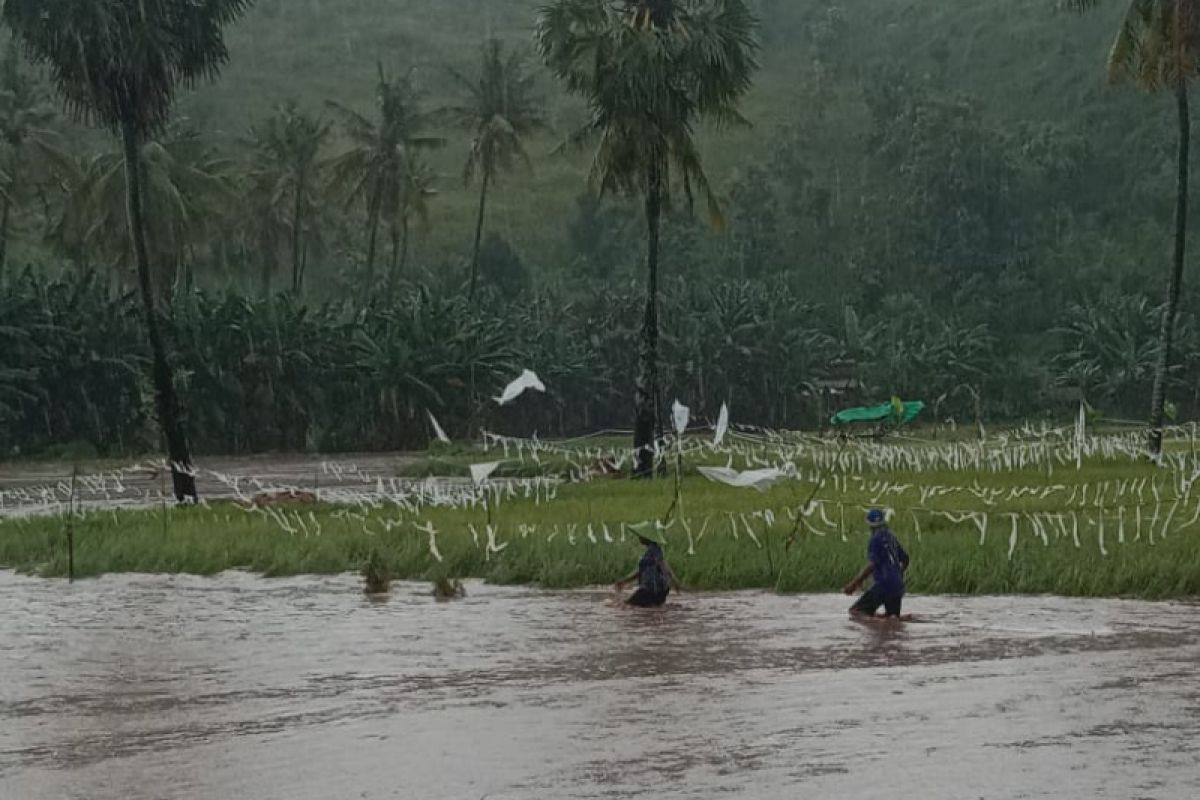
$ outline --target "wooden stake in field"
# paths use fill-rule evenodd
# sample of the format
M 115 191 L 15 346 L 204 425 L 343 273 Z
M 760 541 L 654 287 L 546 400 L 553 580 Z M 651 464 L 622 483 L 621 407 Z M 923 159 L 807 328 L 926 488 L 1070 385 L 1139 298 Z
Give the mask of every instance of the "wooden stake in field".
M 74 577 L 74 534 L 73 530 L 74 508 L 76 489 L 78 466 L 74 464 L 71 478 L 66 525 L 66 533 L 68 552 L 68 577 L 69 583 L 73 583 Z
M 165 484 L 165 471 L 160 470 L 160 505 L 162 524 L 162 530 L 163 536 L 165 539 L 168 531 Z
M 666 526 L 674 515 L 683 516 L 682 499 L 682 484 L 683 438 L 690 420 L 690 409 L 676 400 L 673 404 L 672 415 L 676 435 L 675 440 L 675 469 L 674 492 L 672 503 L 662 520 L 662 524 Z

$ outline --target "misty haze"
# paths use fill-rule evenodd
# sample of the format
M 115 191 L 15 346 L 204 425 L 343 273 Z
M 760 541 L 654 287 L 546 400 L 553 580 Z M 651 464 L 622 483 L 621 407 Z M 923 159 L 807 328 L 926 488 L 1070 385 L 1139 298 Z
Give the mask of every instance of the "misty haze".
M 1199 0 L 0 0 L 0 797 L 25 800 L 754 798 L 1194 798 L 1199 796 L 1200 400 L 1191 93 L 1200 74 Z

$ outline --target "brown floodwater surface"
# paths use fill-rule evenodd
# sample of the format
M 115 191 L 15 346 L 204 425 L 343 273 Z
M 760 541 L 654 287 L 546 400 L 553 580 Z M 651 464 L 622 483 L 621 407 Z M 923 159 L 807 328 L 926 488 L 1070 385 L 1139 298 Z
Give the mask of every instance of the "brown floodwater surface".
M 911 597 L 908 606 L 931 621 L 898 629 L 850 623 L 844 597 L 743 593 L 674 595 L 666 609 L 640 612 L 616 607 L 607 591 L 550 592 L 469 584 L 465 601 L 436 602 L 425 585 L 398 584 L 384 603 L 365 599 L 354 577 L 269 580 L 235 573 L 215 577 L 114 576 L 70 585 L 0 574 L 0 798 L 118 800 L 406 798 L 797 798 L 1180 798 L 1200 798 L 1200 639 L 1196 606 L 1103 600 Z

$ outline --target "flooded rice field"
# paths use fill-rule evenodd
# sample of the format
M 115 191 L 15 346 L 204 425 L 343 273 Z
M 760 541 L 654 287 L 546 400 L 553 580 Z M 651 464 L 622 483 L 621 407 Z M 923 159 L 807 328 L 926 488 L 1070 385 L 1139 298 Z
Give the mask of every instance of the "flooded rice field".
M 844 618 L 845 597 L 749 594 L 682 594 L 660 611 L 634 612 L 615 606 L 606 591 L 551 592 L 470 584 L 467 600 L 439 604 L 423 585 L 399 584 L 383 603 L 365 599 L 353 577 L 268 580 L 235 573 L 212 578 L 123 575 L 69 585 L 0 573 L 0 798 L 118 800 L 402 798 L 439 799 L 596 798 L 1194 798 L 1200 795 L 1200 647 L 1196 606 L 1043 598 L 911 598 L 909 606 L 930 621 L 897 629 L 853 624 Z
M 297 455 L 277 455 L 234 457 L 209 457 L 198 459 L 196 477 L 199 496 L 207 501 L 250 499 L 259 494 L 289 491 L 309 493 L 331 502 L 349 501 L 365 492 L 381 492 L 422 482 L 402 475 L 419 458 L 410 453 L 340 454 L 335 459 Z M 25 463 L 0 465 L 0 517 L 61 513 L 69 507 L 80 510 L 153 508 L 165 501 L 174 503 L 169 472 L 151 459 L 140 464 L 121 466 L 92 465 L 73 477 L 70 463 Z M 442 482 L 455 483 L 454 479 L 438 478 Z

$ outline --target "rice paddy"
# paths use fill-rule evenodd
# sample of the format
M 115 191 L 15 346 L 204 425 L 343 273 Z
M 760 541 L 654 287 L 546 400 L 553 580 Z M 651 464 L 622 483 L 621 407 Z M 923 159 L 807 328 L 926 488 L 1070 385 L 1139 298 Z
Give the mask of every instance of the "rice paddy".
M 648 523 L 662 526 L 668 559 L 686 586 L 697 590 L 760 589 L 794 592 L 834 591 L 861 567 L 867 539 L 862 512 L 873 505 L 888 509 L 894 530 L 913 556 L 910 593 L 1025 594 L 1174 598 L 1200 595 L 1200 493 L 1193 490 L 1199 472 L 1188 431 L 1174 431 L 1172 446 L 1160 464 L 1143 458 L 1139 434 L 1080 435 L 1073 429 L 1031 428 L 979 441 L 845 440 L 741 428 L 718 444 L 706 432 L 663 443 L 660 455 L 669 479 L 635 482 L 614 477 L 627 469 L 631 454 L 606 438 L 554 443 L 487 435 L 478 451 L 456 450 L 452 458 L 475 462 L 477 480 L 402 479 L 371 476 L 351 463 L 325 462 L 318 486 L 281 486 L 227 478 L 231 499 L 181 508 L 142 502 L 143 508 L 122 508 L 121 472 L 84 476 L 79 482 L 108 499 L 81 511 L 60 486 L 41 488 L 41 515 L 12 515 L 0 522 L 0 566 L 50 578 L 68 574 L 67 522 L 73 532 L 75 577 L 127 572 L 214 574 L 236 568 L 272 576 L 368 571 L 389 578 L 442 582 L 468 578 L 558 588 L 608 584 L 630 569 L 640 551 L 631 526 Z M 704 465 L 716 476 L 756 473 L 761 490 L 733 486 L 696 474 Z M 22 498 L 7 492 L 0 500 L 11 514 Z M 289 504 L 263 501 L 282 492 L 297 499 Z

